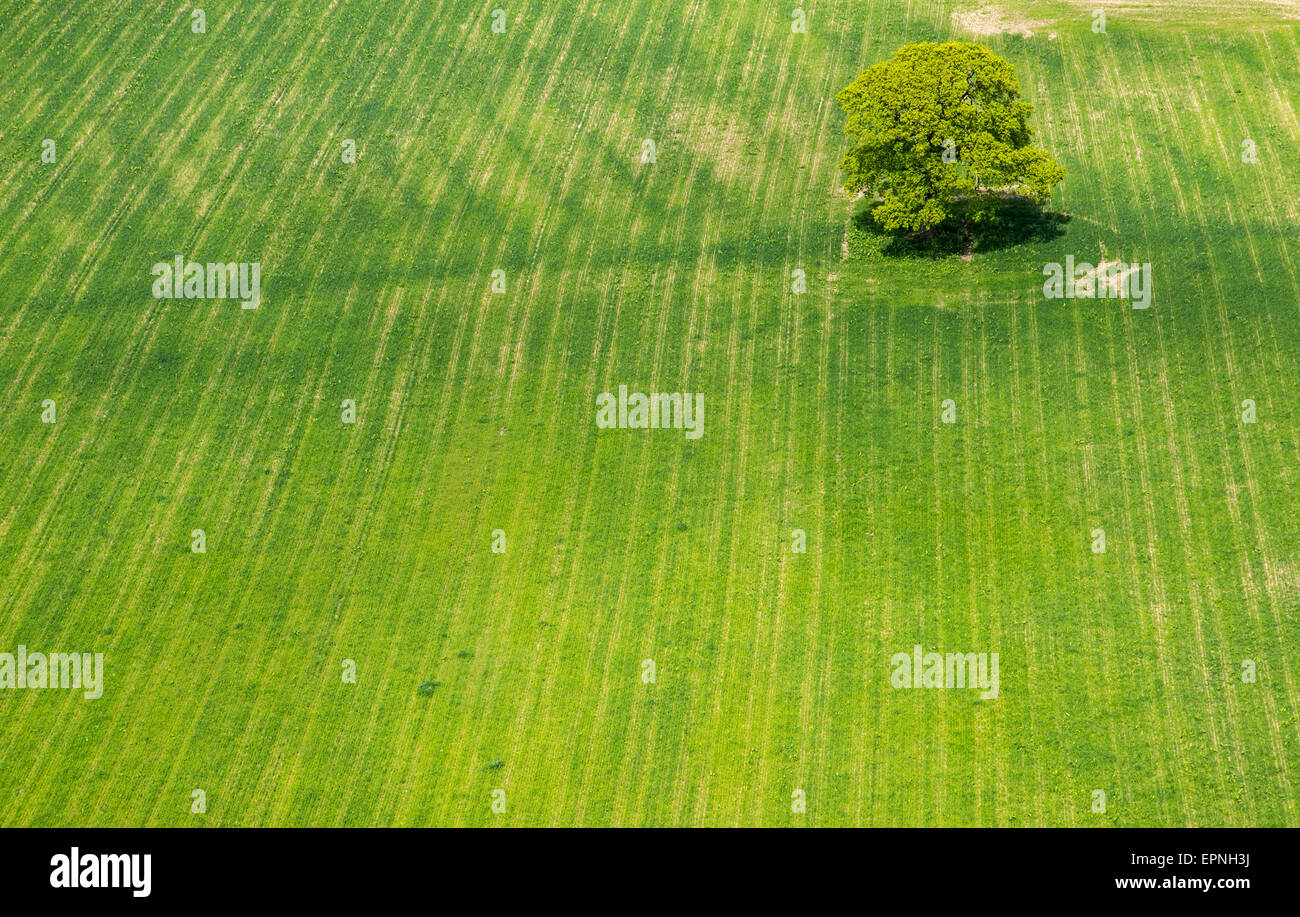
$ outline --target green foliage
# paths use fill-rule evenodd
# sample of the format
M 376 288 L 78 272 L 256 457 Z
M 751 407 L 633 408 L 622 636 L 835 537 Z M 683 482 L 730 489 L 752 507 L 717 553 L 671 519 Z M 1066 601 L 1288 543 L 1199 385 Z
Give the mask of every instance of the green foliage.
M 1033 107 L 1019 98 L 1020 87 L 1011 64 L 979 44 L 960 42 L 905 45 L 891 58 L 864 71 L 836 96 L 847 117 L 846 130 L 852 144 L 842 163 L 846 190 L 874 193 L 883 198 L 872 213 L 881 226 L 891 230 L 927 230 L 955 216 L 976 223 L 991 219 L 1002 196 L 1017 194 L 1042 204 L 1065 173 L 1049 153 L 1030 145 L 1033 133 L 1027 122 Z

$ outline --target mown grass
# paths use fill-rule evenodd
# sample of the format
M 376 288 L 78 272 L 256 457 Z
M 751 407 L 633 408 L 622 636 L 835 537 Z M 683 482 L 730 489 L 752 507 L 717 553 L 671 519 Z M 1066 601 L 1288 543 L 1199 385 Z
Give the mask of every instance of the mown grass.
M 784 9 L 541 0 L 510 9 L 507 34 L 492 35 L 487 8 L 341 1 L 327 13 L 316 3 L 229 4 L 195 37 L 186 11 L 152 6 L 0 4 L 0 292 L 0 457 L 0 646 L 104 652 L 106 697 L 90 703 L 65 692 L 0 692 L 0 824 L 1295 824 L 1297 595 L 1300 531 L 1290 504 L 1300 452 L 1297 424 L 1296 120 L 1298 25 L 1260 14 L 1219 28 L 1197 6 L 1111 19 L 1106 37 L 1091 34 L 1089 12 L 1063 3 L 1024 7 L 1049 28 L 982 39 L 1016 64 L 1044 143 L 1066 166 L 1058 229 L 955 258 L 886 250 L 837 187 L 842 125 L 831 97 L 855 72 L 907 41 L 960 36 L 949 4 L 808 3 L 810 34 L 792 36 Z M 175 255 L 263 263 L 263 305 L 150 299 L 150 265 Z M 596 430 L 595 394 L 619 386 L 706 393 L 705 437 Z M 1043 263 L 1105 255 L 1154 264 L 1155 305 L 1041 298 Z M 1001 653 L 1001 696 L 890 689 L 888 657 L 912 647 Z M 59 163 L 39 164 L 42 138 L 58 139 Z M 1258 401 L 1259 424 L 1239 424 L 1242 399 Z M 790 553 L 791 529 L 808 531 L 808 555 Z M 191 529 L 206 529 L 208 554 L 189 553 Z M 58 423 L 40 424 L 41 399 L 58 401 Z M 1239 162 L 1244 137 L 1258 142 L 1260 163 Z M 1107 529 L 1107 554 L 1090 553 L 1092 528 Z M 808 791 L 808 814 L 790 813 L 792 789 Z M 359 423 L 340 423 L 342 399 L 357 400 Z M 957 402 L 958 424 L 938 422 L 943 398 Z M 190 814 L 192 789 L 207 790 L 208 813 Z M 1259 663 L 1259 683 L 1241 684 L 1242 659 Z M 357 139 L 359 162 L 340 162 L 342 139 Z M 790 294 L 793 269 L 807 271 L 808 294 Z M 357 661 L 358 684 L 341 683 L 342 660 Z M 1104 816 L 1089 811 L 1095 788 L 1110 796 Z M 492 530 L 507 532 L 506 554 L 490 553 Z M 657 662 L 656 684 L 641 683 L 642 659 Z M 495 268 L 507 271 L 507 293 L 490 293 Z M 639 161 L 645 137 L 658 144 L 653 166 Z

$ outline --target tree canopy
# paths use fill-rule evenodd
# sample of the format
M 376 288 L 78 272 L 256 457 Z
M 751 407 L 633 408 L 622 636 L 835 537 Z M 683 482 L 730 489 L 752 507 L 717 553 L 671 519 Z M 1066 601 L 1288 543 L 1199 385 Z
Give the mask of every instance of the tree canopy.
M 924 43 L 905 45 L 892 58 L 868 68 L 836 96 L 847 116 L 846 129 L 851 145 L 842 163 L 846 191 L 874 193 L 882 200 L 871 213 L 885 230 L 928 231 L 956 215 L 965 224 L 990 219 L 1004 196 L 1018 195 L 1043 205 L 1065 173 L 1050 154 L 1031 145 L 1033 132 L 1028 123 L 1033 107 L 1020 99 L 1020 87 L 1011 64 L 981 45 L 966 42 Z

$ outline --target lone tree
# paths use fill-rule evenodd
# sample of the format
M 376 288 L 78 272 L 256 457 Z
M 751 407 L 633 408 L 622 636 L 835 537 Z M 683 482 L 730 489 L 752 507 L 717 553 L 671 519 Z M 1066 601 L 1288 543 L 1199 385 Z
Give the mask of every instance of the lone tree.
M 868 68 L 836 96 L 847 116 L 846 131 L 852 144 L 842 163 L 848 192 L 870 192 L 882 199 L 871 214 L 884 229 L 927 234 L 954 216 L 968 239 L 971 225 L 992 219 L 1004 197 L 1021 196 L 1042 205 L 1065 173 L 1050 154 L 1029 144 L 1033 133 L 1027 122 L 1033 107 L 1019 98 L 1020 87 L 1011 64 L 979 44 L 959 42 L 904 45 L 891 59 Z

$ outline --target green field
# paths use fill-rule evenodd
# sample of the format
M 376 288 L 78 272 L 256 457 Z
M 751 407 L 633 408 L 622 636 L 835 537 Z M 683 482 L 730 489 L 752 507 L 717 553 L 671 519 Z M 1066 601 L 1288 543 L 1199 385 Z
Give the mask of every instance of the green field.
M 71 690 L 0 690 L 0 825 L 1300 825 L 1300 3 L 806 0 L 807 34 L 791 32 L 793 2 L 287 0 L 207 4 L 205 34 L 192 32 L 190 7 L 156 0 L 0 0 L 0 652 L 103 652 L 103 698 Z M 1050 205 L 1060 229 L 978 246 L 970 259 L 896 251 L 856 216 L 868 207 L 840 191 L 844 124 L 834 93 L 907 41 L 979 40 L 1015 64 L 1042 145 L 1067 171 Z M 1042 268 L 1067 256 L 1153 263 L 1154 303 L 1044 298 Z M 925 650 L 1000 653 L 1000 695 L 891 688 L 891 655 Z M 705 393 L 704 434 L 596 428 L 597 394 L 631 390 Z M 262 301 L 153 298 L 151 266 L 175 258 L 261 263 Z M 1093 33 L 1092 9 L 1105 7 L 1107 34 Z

